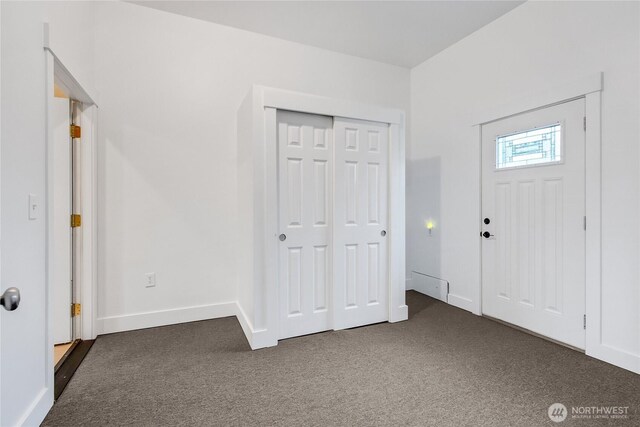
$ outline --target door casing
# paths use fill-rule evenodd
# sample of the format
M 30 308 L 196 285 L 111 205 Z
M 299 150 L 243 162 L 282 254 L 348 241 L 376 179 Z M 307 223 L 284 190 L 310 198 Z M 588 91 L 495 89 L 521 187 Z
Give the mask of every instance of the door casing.
M 74 186 L 73 193 L 75 213 L 82 215 L 82 225 L 73 231 L 74 265 L 73 277 L 75 282 L 73 288 L 75 301 L 81 304 L 81 314 L 73 319 L 74 325 L 74 338 L 85 339 L 96 339 L 95 316 L 97 278 L 96 274 L 97 256 L 97 154 L 96 148 L 98 107 L 95 102 L 70 73 L 49 47 L 45 47 L 45 54 L 47 61 L 47 117 L 51 116 L 50 107 L 54 101 L 53 90 L 54 84 L 63 89 L 68 97 L 74 100 L 73 117 L 76 124 L 81 126 L 82 132 L 81 138 L 74 140 L 75 147 L 74 152 Z M 54 166 L 51 150 L 47 150 L 47 285 L 50 290 L 53 274 L 51 261 L 54 250 L 52 229 L 49 225 L 52 221 L 53 170 Z M 53 130 L 48 120 L 46 140 L 49 147 L 53 142 Z M 52 320 L 49 315 L 48 320 L 51 327 Z
M 408 319 L 408 309 L 405 302 L 405 115 L 403 111 L 343 100 L 300 93 L 254 85 L 238 113 L 250 121 L 247 138 L 251 153 L 260 153 L 252 156 L 252 182 L 247 190 L 252 194 L 253 222 L 255 229 L 251 237 L 254 250 L 250 260 L 251 277 L 241 285 L 249 288 L 251 293 L 250 307 L 253 311 L 246 314 L 247 308 L 240 307 L 238 318 L 252 349 L 277 345 L 278 335 L 278 210 L 277 130 L 276 111 L 282 110 L 336 117 L 343 117 L 389 124 L 389 217 L 388 221 L 389 255 L 389 289 L 388 302 L 390 323 Z
M 279 237 L 283 236 L 278 253 L 279 278 L 279 339 L 382 322 L 389 320 L 388 289 L 388 276 L 389 258 L 386 232 L 390 208 L 388 204 L 389 180 L 389 124 L 383 123 L 278 110 L 278 167 Z M 321 222 L 312 224 L 316 214 L 310 201 L 309 194 L 314 191 L 314 175 L 309 166 L 310 160 L 324 163 L 325 203 Z M 314 274 L 316 254 L 323 254 L 324 278 L 324 306 L 317 308 L 309 286 L 317 279 Z M 352 182 L 355 192 L 351 225 L 345 225 L 349 204 L 341 202 L 349 198 L 343 187 L 348 183 L 344 162 L 358 164 Z M 344 258 L 345 247 L 351 247 L 355 265 L 350 265 L 355 274 L 351 287 L 346 279 L 348 264 Z M 289 190 L 290 169 L 294 164 L 293 176 L 300 176 L 301 185 L 296 186 L 299 196 Z M 368 199 L 366 192 L 371 190 L 370 176 L 375 176 L 375 198 Z M 345 133 L 349 130 L 353 131 L 352 135 L 354 147 L 348 148 Z M 292 301 L 289 286 L 292 281 L 298 283 Z M 288 204 L 292 199 L 301 211 L 291 211 Z M 297 266 L 293 275 L 288 274 L 291 261 Z M 314 136 L 317 131 L 322 132 L 319 146 Z M 294 137 L 289 136 L 289 126 L 294 126 Z M 349 306 L 347 294 L 354 298 Z M 369 175 L 371 166 L 375 167 L 373 175 Z M 324 249 L 316 253 L 317 244 Z M 297 312 L 290 313 L 292 303 Z M 374 205 L 369 205 L 369 200 L 375 200 Z M 296 142 L 289 144 L 289 138 Z
M 602 342 L 601 299 L 602 284 L 601 279 L 602 264 L 601 257 L 601 204 L 602 196 L 601 163 L 601 134 L 602 94 L 604 86 L 605 73 L 599 72 L 594 74 L 581 76 L 543 90 L 536 91 L 496 105 L 491 111 L 483 110 L 474 115 L 471 122 L 477 131 L 477 143 L 480 148 L 482 139 L 481 126 L 488 123 L 515 115 L 581 98 L 585 99 L 586 128 L 585 135 L 586 210 L 587 223 L 586 236 L 586 276 L 585 299 L 586 324 L 585 353 L 590 356 L 613 364 L 635 372 L 639 372 L 636 358 Z M 481 315 L 482 311 L 481 303 L 482 271 L 480 271 L 471 310 L 474 314 Z M 481 157 L 479 153 L 478 195 L 481 195 Z M 481 232 L 481 213 L 478 217 L 478 236 Z M 478 254 L 482 257 L 481 241 L 478 237 Z M 481 196 L 478 202 L 479 212 L 481 212 Z
M 96 219 L 97 209 L 97 152 L 96 148 L 98 111 L 96 102 L 63 64 L 49 44 L 49 25 L 44 23 L 44 53 L 46 65 L 45 86 L 46 116 L 47 116 L 45 140 L 46 146 L 50 147 L 54 140 L 51 119 L 55 85 L 64 88 L 70 98 L 80 101 L 84 107 L 77 113 L 82 125 L 82 151 L 79 157 L 82 167 L 79 175 L 82 222 L 82 231 L 74 237 L 78 248 L 74 274 L 78 282 L 74 287 L 75 296 L 82 305 L 81 315 L 73 320 L 75 338 L 88 339 L 95 339 L 95 316 L 97 277 L 96 273 L 97 259 Z M 45 388 L 33 410 L 25 420 L 25 424 L 37 424 L 41 422 L 53 403 L 54 383 L 54 372 L 53 351 L 54 347 L 52 305 L 53 270 L 51 261 L 54 248 L 52 223 L 53 217 L 52 205 L 53 185 L 53 151 L 47 148 L 46 197 L 46 297 L 45 340 L 42 351 L 46 355 Z
M 533 229 L 544 234 L 544 182 L 561 179 L 564 194 L 561 210 L 564 219 L 561 223 L 563 239 L 568 238 L 563 255 L 572 260 L 561 263 L 565 272 L 560 281 L 564 296 L 556 314 L 551 314 L 542 307 L 546 298 L 544 281 L 536 273 L 541 265 L 547 264 L 540 234 L 530 235 L 529 264 L 524 270 L 530 273 L 524 280 L 528 287 L 519 282 L 522 264 L 512 263 L 509 271 L 513 274 L 506 281 L 510 286 L 504 290 L 507 294 L 505 299 L 482 295 L 482 315 L 493 316 L 507 323 L 513 323 L 520 327 L 525 327 L 524 322 L 537 333 L 546 336 L 542 329 L 552 338 L 579 349 L 584 349 L 584 335 L 582 316 L 584 312 L 585 274 L 584 232 L 583 228 L 585 176 L 583 119 L 585 103 L 584 97 L 507 118 L 483 125 L 481 131 L 487 133 L 481 144 L 482 155 L 484 160 L 481 164 L 482 183 L 481 206 L 481 218 L 490 217 L 491 225 L 481 225 L 482 231 L 495 232 L 496 238 L 482 238 L 482 247 L 489 252 L 481 252 L 482 293 L 490 288 L 497 292 L 493 279 L 499 279 L 495 268 L 495 257 L 488 265 L 484 257 L 495 253 L 498 247 L 506 248 L 509 257 L 520 250 L 510 245 L 519 242 L 518 237 L 522 230 L 500 229 L 514 223 L 517 228 L 520 195 L 519 189 L 521 185 L 528 184 L 530 198 L 528 207 Z M 557 122 L 562 126 L 562 160 L 553 164 L 519 166 L 495 171 L 495 134 L 501 135 L 525 131 Z M 498 183 L 510 183 L 507 195 L 509 216 L 502 221 L 495 204 L 498 197 L 496 187 Z M 529 293 L 526 310 L 522 304 L 520 291 L 528 288 Z M 574 249 L 574 245 L 583 249 L 581 255 Z M 558 322 L 558 315 L 564 320 Z M 492 283 L 484 283 L 485 278 Z M 490 264 L 494 267 L 485 270 Z

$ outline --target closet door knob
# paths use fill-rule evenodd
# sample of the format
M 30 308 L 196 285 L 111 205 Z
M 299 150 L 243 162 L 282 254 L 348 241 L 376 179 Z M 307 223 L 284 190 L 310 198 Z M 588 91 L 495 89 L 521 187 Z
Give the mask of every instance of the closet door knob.
M 0 297 L 0 304 L 8 311 L 13 311 L 19 307 L 21 297 L 19 289 L 13 287 L 9 287 Z
M 285 241 L 287 237 L 285 234 L 280 234 L 279 236 L 279 240 L 281 241 Z
M 380 234 L 382 237 L 386 236 L 387 233 L 386 230 L 382 230 L 380 233 Z

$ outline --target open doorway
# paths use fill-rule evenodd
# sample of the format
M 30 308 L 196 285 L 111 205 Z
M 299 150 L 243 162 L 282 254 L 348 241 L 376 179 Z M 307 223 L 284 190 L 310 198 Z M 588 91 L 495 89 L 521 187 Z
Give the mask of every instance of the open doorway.
M 74 290 L 75 254 L 78 245 L 74 237 L 74 229 L 80 225 L 81 216 L 77 214 L 79 205 L 78 176 L 79 156 L 78 156 L 81 127 L 77 124 L 78 118 L 74 111 L 81 106 L 79 102 L 70 98 L 60 86 L 55 85 L 52 112 L 53 141 L 51 147 L 53 158 L 53 196 L 51 200 L 53 215 L 52 225 L 54 250 L 52 260 L 53 278 L 52 287 L 53 309 L 54 361 L 56 372 L 77 344 L 77 337 L 74 318 L 79 313 Z
M 96 336 L 94 328 L 94 316 L 96 276 L 96 152 L 95 148 L 97 113 L 97 106 L 94 100 L 53 53 L 47 49 L 47 275 L 47 343 L 46 350 L 48 381 L 53 382 L 53 400 L 58 398 L 89 351 Z

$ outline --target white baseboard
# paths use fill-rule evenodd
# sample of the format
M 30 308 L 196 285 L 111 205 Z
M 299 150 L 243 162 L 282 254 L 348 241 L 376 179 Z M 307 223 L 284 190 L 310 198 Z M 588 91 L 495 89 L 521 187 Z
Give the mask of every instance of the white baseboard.
M 448 283 L 446 280 L 415 272 L 412 272 L 412 289 L 415 291 L 444 302 L 448 302 Z
M 634 354 L 627 351 L 603 344 L 595 345 L 591 345 L 587 342 L 586 351 L 587 355 L 622 368 L 638 374 L 640 374 L 640 355 Z
M 277 345 L 277 339 L 274 339 L 273 334 L 269 334 L 267 330 L 263 329 L 259 330 L 254 329 L 251 322 L 246 314 L 240 304 L 236 302 L 236 315 L 246 337 L 252 350 L 275 346 Z
M 392 323 L 409 320 L 408 319 L 408 307 L 406 304 L 398 307 L 392 310 L 391 311 L 389 319 L 389 322 Z
M 103 334 L 161 326 L 225 317 L 236 316 L 252 350 L 269 347 L 277 346 L 277 338 L 267 330 L 255 330 L 241 306 L 236 302 L 223 303 L 189 307 L 183 308 L 101 318 L 97 319 L 96 326 L 99 334 Z M 634 354 L 609 346 L 601 344 L 596 346 L 588 345 L 586 354 L 593 357 L 636 373 L 640 374 L 640 355 Z M 40 424 L 48 412 L 53 402 L 53 391 L 48 389 L 44 389 L 24 416 L 19 425 L 31 426 Z M 475 313 L 476 305 L 472 300 L 453 294 L 448 294 L 448 304 Z M 407 316 L 407 305 L 398 308 L 391 322 L 406 320 Z
M 50 387 L 45 387 L 40 392 L 32 404 L 17 424 L 19 426 L 31 427 L 32 426 L 39 426 L 43 421 L 51 408 L 53 404 L 53 389 Z
M 448 296 L 448 303 L 454 306 L 470 312 L 475 313 L 476 309 L 476 304 L 470 299 L 453 294 L 450 293 Z
M 226 303 L 212 304 L 149 312 L 139 313 L 129 315 L 105 317 L 97 319 L 97 334 L 105 334 L 133 330 L 197 321 L 224 317 L 235 316 L 237 313 L 237 306 L 236 302 L 228 302 Z
M 239 323 L 250 345 L 253 339 L 253 329 L 252 325 L 243 309 L 240 304 L 236 301 L 236 316 Z
M 95 325 L 99 334 L 105 334 L 142 329 L 161 326 L 225 317 L 236 316 L 250 345 L 253 350 L 277 345 L 277 340 L 266 330 L 255 330 L 241 306 L 235 301 L 231 302 L 164 310 L 127 315 L 98 318 Z

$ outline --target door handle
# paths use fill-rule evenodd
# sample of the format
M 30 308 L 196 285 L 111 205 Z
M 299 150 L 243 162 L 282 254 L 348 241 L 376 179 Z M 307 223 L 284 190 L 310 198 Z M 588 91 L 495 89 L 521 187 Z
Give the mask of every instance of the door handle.
M 487 231 L 483 232 L 485 233 L 481 233 L 481 234 L 484 238 L 489 239 L 490 237 L 494 237 L 495 236 L 491 234 Z
M 285 241 L 287 237 L 286 234 L 280 234 L 279 236 L 279 240 L 281 241 Z
M 8 311 L 13 311 L 18 308 L 20 301 L 20 293 L 19 289 L 14 287 L 9 287 L 0 297 L 0 304 Z

